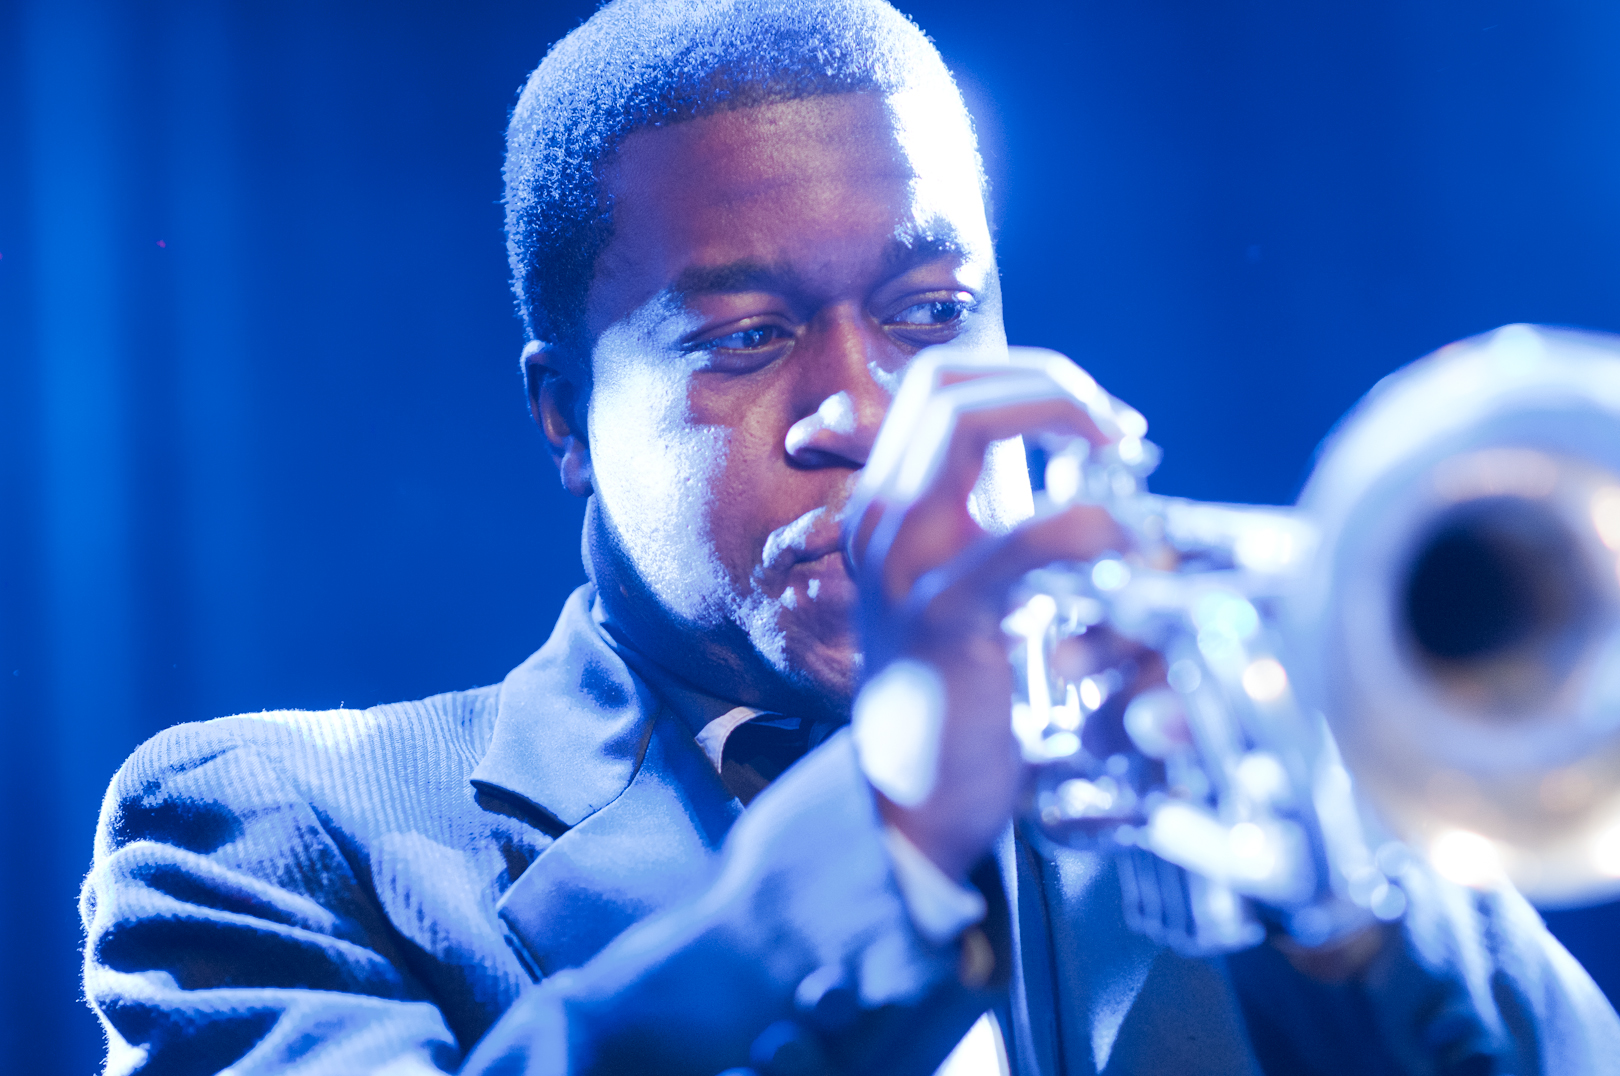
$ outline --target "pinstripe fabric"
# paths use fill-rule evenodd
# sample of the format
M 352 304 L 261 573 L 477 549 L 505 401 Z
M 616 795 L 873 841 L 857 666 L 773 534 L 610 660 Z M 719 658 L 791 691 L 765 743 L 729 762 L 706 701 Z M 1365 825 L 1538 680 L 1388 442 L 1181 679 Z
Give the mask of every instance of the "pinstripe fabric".
M 178 1076 L 228 1071 L 234 1074 L 719 1072 L 796 1027 L 820 1045 L 821 1071 L 928 1074 L 984 1008 L 997 1006 L 1018 1074 L 1447 1073 L 1478 1062 L 1514 1076 L 1620 1072 L 1620 1024 L 1595 987 L 1517 897 L 1477 898 L 1441 885 L 1412 889 L 1413 912 L 1364 984 L 1333 988 L 1305 981 L 1266 947 L 1227 961 L 1188 961 L 1125 932 L 1111 867 L 1081 852 L 1041 853 L 1018 839 L 1003 842 L 1000 879 L 980 876 L 999 976 L 982 992 L 956 982 L 956 949 L 921 938 L 904 908 L 869 794 L 844 733 L 811 752 L 742 811 L 679 718 L 661 706 L 595 630 L 588 588 L 574 595 L 546 646 L 496 686 L 362 711 L 273 712 L 174 727 L 137 750 L 110 786 L 83 899 L 87 994 L 109 1031 L 109 1073 Z
M 871 799 L 843 736 L 807 757 L 757 800 L 744 818 L 680 720 L 659 707 L 595 631 L 586 590 L 572 598 L 550 642 L 499 686 L 362 711 L 272 712 L 175 727 L 148 742 L 127 761 L 109 790 L 81 909 L 88 934 L 85 987 L 110 1034 L 109 1073 L 606 1072 L 632 1070 L 709 1073 L 744 1062 L 761 1030 L 801 1012 L 794 993 L 807 976 L 848 991 L 863 1015 L 827 1038 L 829 1055 L 891 1071 L 929 1072 L 993 998 L 955 983 L 955 951 L 917 936 L 896 889 Z

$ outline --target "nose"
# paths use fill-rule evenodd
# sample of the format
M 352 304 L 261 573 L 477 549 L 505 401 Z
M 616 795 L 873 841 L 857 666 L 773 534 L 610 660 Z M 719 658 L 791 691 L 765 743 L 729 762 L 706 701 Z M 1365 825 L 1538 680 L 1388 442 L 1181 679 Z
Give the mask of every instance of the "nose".
M 876 362 L 876 355 L 889 341 L 867 339 L 872 331 L 857 318 L 839 319 L 829 329 L 819 347 L 801 352 L 803 389 L 798 395 L 805 413 L 790 425 L 784 440 L 785 452 L 794 464 L 804 467 L 861 467 L 865 464 L 892 398 L 889 377 Z

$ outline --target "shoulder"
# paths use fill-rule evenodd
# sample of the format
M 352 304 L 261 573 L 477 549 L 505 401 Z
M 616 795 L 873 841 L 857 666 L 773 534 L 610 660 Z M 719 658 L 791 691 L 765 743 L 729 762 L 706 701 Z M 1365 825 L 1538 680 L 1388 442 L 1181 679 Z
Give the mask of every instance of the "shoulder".
M 143 778 L 188 772 L 227 756 L 246 753 L 270 757 L 292 767 L 335 763 L 370 755 L 417 754 L 427 750 L 442 758 L 444 751 L 475 758 L 487 745 L 495 709 L 498 685 L 365 709 L 337 709 L 321 711 L 281 710 L 239 715 L 177 725 L 160 732 L 140 746 L 125 763 L 119 777 Z
M 438 790 L 460 787 L 488 744 L 499 688 L 494 686 L 361 710 L 269 711 L 178 725 L 162 731 L 137 748 L 114 777 L 103 805 L 103 835 L 116 840 L 117 818 L 162 804 L 187 803 L 189 812 L 211 802 L 236 814 L 274 809 L 275 804 L 293 800 L 322 805 L 339 814 L 365 810 L 373 801 L 399 801 L 413 794 L 430 801 Z

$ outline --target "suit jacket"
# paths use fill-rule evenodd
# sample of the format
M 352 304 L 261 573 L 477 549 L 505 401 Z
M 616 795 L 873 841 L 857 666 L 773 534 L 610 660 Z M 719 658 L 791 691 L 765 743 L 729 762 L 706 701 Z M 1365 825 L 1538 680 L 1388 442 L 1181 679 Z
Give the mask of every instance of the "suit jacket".
M 1408 922 L 1363 982 L 1334 988 L 1304 980 L 1267 946 L 1233 960 L 1186 960 L 1125 930 L 1112 864 L 1084 853 L 1042 853 L 1010 833 L 976 880 L 989 900 L 994 973 L 967 975 L 958 945 L 933 945 L 913 928 L 891 871 L 874 805 L 845 733 L 830 738 L 742 811 L 678 720 L 616 654 L 593 618 L 589 587 L 571 597 L 548 644 L 496 686 L 362 711 L 270 712 L 172 728 L 140 747 L 109 788 L 80 908 L 87 932 L 85 991 L 109 1032 L 108 1073 L 353 1074 L 651 1072 L 710 1074 L 741 1064 L 769 1072 L 930 1072 L 981 1011 L 996 1008 L 1016 1073 L 1266 1073 L 1464 1072 L 1620 1072 L 1620 1024 L 1597 990 L 1518 898 L 1419 886 Z

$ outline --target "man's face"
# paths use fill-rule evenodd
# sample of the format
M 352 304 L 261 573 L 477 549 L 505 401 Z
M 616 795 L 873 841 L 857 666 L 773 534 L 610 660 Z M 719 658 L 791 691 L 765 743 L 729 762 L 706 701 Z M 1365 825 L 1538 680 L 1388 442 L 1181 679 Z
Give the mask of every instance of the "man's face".
M 955 115 L 927 101 L 848 93 L 732 111 L 629 136 L 605 177 L 613 199 L 614 237 L 600 259 L 588 302 L 587 327 L 593 343 L 586 412 L 591 478 L 598 500 L 596 560 L 604 601 L 657 604 L 617 618 L 665 626 L 638 643 L 702 684 L 701 666 L 730 667 L 732 682 L 710 688 L 768 703 L 778 683 L 845 705 L 858 679 L 859 653 L 852 622 L 855 593 L 839 549 L 840 515 L 905 366 L 921 348 L 954 340 L 991 349 L 1005 346 L 990 240 L 970 140 Z M 1028 497 L 1019 456 L 1002 495 L 986 498 L 989 515 L 1017 516 Z

